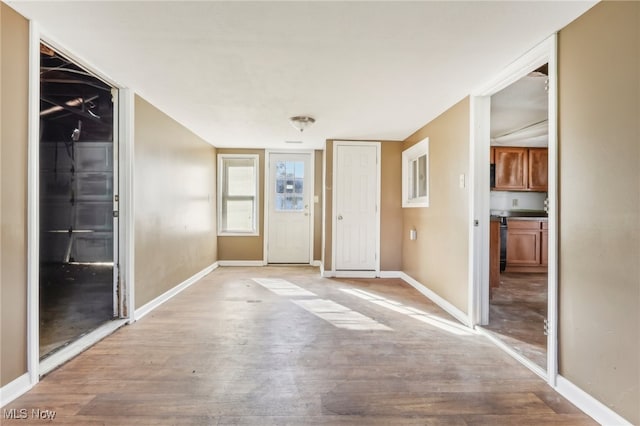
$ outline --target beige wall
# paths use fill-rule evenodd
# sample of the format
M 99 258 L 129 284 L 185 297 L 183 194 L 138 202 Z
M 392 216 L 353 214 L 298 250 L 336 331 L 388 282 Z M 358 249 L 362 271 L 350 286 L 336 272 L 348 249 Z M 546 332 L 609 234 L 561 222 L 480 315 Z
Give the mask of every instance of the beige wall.
M 135 168 L 134 172 L 135 222 L 135 302 L 137 308 L 172 288 L 213 263 L 217 260 L 216 227 L 216 149 L 202 140 L 137 95 L 135 101 Z
M 1 89 L 0 100 L 0 170 L 1 198 L 0 265 L 1 277 L 0 300 L 1 309 L 0 316 L 1 329 L 0 344 L 0 386 L 3 386 L 27 372 L 27 169 L 28 129 L 28 64 L 29 30 L 27 21 L 4 4 L 0 2 L 0 85 Z
M 403 208 L 403 221 L 402 270 L 410 276 L 426 286 L 464 312 L 468 312 L 468 270 L 469 194 L 468 189 L 459 189 L 459 174 L 469 174 L 470 114 L 470 101 L 467 97 L 406 139 L 403 148 L 406 149 L 429 136 L 429 176 L 430 206 L 426 208 Z M 417 240 L 409 241 L 409 232 L 412 228 L 417 230 Z
M 401 162 L 403 146 L 402 142 L 382 142 L 381 185 L 381 227 L 381 243 L 380 250 L 381 262 L 380 267 L 382 271 L 400 271 L 402 267 L 402 243 L 403 229 L 401 183 Z
M 219 148 L 218 154 L 259 154 L 259 168 L 258 172 L 259 180 L 259 192 L 258 201 L 259 217 L 258 236 L 218 236 L 218 256 L 219 260 L 226 260 L 237 261 L 241 260 L 250 261 L 262 261 L 264 249 L 264 192 L 265 184 L 264 180 L 265 162 L 265 149 L 235 149 Z
M 640 131 L 640 32 L 640 2 L 605 2 L 599 4 L 559 33 L 559 126 L 560 186 L 560 275 L 559 279 L 560 323 L 559 360 L 560 374 L 623 416 L 633 424 L 640 424 Z
M 402 225 L 400 188 L 402 142 L 396 141 L 381 141 L 381 148 L 381 223 L 380 266 L 382 271 L 400 271 L 401 263 L 402 237 L 401 233 Z M 325 214 L 325 249 L 323 262 L 324 270 L 328 271 L 332 270 L 332 227 L 333 167 L 333 140 L 328 140 L 325 145 L 326 169 L 325 193 L 326 197 Z

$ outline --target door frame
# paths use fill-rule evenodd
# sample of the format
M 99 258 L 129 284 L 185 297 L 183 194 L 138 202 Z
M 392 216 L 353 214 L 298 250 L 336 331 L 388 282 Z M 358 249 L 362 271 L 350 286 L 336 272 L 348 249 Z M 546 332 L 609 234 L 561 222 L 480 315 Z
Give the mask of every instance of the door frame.
M 314 212 L 315 198 L 315 159 L 314 150 L 289 150 L 265 149 L 265 156 L 264 179 L 265 185 L 264 194 L 264 230 L 263 253 L 263 264 L 267 266 L 268 262 L 269 226 L 270 192 L 269 183 L 270 185 L 270 162 L 271 154 L 301 154 L 309 156 L 309 181 L 310 189 L 309 214 L 310 225 L 309 240 L 309 265 L 314 265 L 314 229 L 315 217 Z
M 134 302 L 134 260 L 133 153 L 134 93 L 130 90 L 99 71 L 87 61 L 65 48 L 54 38 L 42 31 L 36 21 L 30 20 L 29 25 L 28 164 L 27 221 L 27 372 L 31 386 L 37 384 L 41 376 L 62 364 L 126 323 L 133 322 Z M 114 230 L 114 244 L 118 242 L 118 248 L 114 247 L 114 255 L 119 255 L 118 262 L 114 262 L 114 270 L 118 270 L 120 278 L 118 287 L 119 297 L 119 320 L 111 321 L 79 339 L 41 362 L 39 352 L 39 251 L 40 245 L 39 212 L 40 204 L 39 200 L 40 88 L 40 42 L 45 43 L 110 85 L 118 91 L 118 98 L 114 105 L 114 126 L 118 125 L 117 149 L 118 166 L 114 165 L 114 172 L 118 170 L 119 222 L 118 230 Z
M 490 116 L 490 96 L 516 81 L 542 65 L 548 63 L 549 78 L 548 91 L 549 106 L 548 115 L 549 128 L 548 161 L 548 216 L 549 230 L 548 253 L 548 306 L 547 367 L 546 372 L 532 365 L 524 364 L 555 387 L 558 370 L 557 359 L 558 297 L 558 167 L 557 108 L 557 35 L 555 34 L 536 46 L 503 70 L 498 76 L 472 94 L 470 98 L 470 175 L 472 179 L 470 195 L 470 215 L 469 276 L 469 316 L 473 327 L 488 323 L 489 311 L 489 222 L 490 218 L 489 159 L 490 138 L 489 134 Z
M 380 226 L 381 188 L 381 142 L 377 141 L 354 141 L 339 140 L 333 141 L 332 166 L 332 235 L 331 254 L 332 258 L 331 267 L 331 275 L 339 277 L 348 277 L 371 278 L 380 277 L 380 237 L 381 233 Z M 337 154 L 339 146 L 354 146 L 359 147 L 368 146 L 372 146 L 376 148 L 376 166 L 377 170 L 376 185 L 376 214 L 375 221 L 376 225 L 375 236 L 375 271 L 345 271 L 337 270 L 336 266 L 337 240 L 337 197 L 336 193 L 337 177 Z

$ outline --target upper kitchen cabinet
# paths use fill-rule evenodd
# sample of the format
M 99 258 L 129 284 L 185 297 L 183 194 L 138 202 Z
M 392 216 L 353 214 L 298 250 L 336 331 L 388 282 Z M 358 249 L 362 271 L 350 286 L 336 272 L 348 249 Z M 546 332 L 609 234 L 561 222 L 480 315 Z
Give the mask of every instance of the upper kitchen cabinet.
M 528 188 L 533 191 L 538 191 L 547 192 L 548 188 L 548 148 L 528 148 Z
M 495 190 L 526 190 L 528 180 L 527 165 L 528 161 L 527 148 L 511 147 L 495 147 Z
M 548 177 L 548 148 L 502 147 L 492 147 L 492 158 L 495 162 L 495 190 L 518 191 L 533 191 L 546 192 L 548 187 L 547 183 Z

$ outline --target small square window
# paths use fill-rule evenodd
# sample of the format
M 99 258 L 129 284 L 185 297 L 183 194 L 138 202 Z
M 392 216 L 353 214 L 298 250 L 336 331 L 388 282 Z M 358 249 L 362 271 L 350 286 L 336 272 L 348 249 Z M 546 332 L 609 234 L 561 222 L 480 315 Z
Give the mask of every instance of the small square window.
M 429 207 L 429 140 L 426 138 L 402 152 L 402 192 L 403 196 L 402 203 L 402 207 Z

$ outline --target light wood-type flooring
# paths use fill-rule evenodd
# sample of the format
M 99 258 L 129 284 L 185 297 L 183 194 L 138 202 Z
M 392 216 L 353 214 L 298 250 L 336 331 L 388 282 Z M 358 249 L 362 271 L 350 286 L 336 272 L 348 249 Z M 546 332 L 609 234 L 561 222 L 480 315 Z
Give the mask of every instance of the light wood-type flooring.
M 100 425 L 517 425 L 589 425 L 596 424 L 537 377 L 483 337 L 459 325 L 452 318 L 405 283 L 397 279 L 343 280 L 320 278 L 316 267 L 266 267 L 262 268 L 219 268 L 134 324 L 122 328 L 44 378 L 35 388 L 2 409 L 56 410 L 56 418 L 50 424 Z M 2 425 L 44 424 L 38 420 L 3 420 Z
M 546 370 L 547 366 L 547 337 L 544 333 L 544 321 L 547 316 L 547 292 L 548 282 L 546 273 L 511 273 L 500 273 L 500 286 L 494 289 L 490 303 L 489 324 L 484 327 L 513 349 Z

